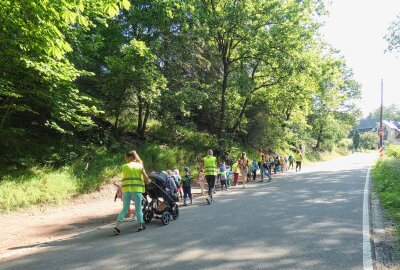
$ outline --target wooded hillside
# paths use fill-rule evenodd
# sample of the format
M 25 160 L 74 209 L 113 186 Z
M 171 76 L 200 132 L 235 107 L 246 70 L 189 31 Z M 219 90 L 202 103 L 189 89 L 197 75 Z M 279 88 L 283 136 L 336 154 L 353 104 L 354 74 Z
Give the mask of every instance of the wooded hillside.
M 338 52 L 323 41 L 318 31 L 325 12 L 323 2 L 316 0 L 248 0 L 194 1 L 158 0 L 150 1 L 106 0 L 14 1 L 0 0 L 0 158 L 3 166 L 22 166 L 27 163 L 60 166 L 87 154 L 86 145 L 117 149 L 121 141 L 143 146 L 144 140 L 159 145 L 179 145 L 184 148 L 186 143 L 195 151 L 210 148 L 216 149 L 222 157 L 227 157 L 237 144 L 285 149 L 301 144 L 320 149 L 329 150 L 347 135 L 359 113 L 353 102 L 360 97 L 360 85 L 353 80 L 352 72 Z M 187 140 L 189 132 L 203 135 L 204 141 L 197 138 L 190 144 Z

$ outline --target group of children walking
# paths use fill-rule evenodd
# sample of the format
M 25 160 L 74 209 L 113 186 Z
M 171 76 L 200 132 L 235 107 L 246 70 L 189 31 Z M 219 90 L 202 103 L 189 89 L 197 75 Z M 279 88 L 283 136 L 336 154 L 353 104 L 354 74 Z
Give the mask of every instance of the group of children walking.
M 237 186 L 240 175 L 244 189 L 246 186 L 246 182 L 255 181 L 257 177 L 257 173 L 259 170 L 261 179 L 260 182 L 264 182 L 264 177 L 268 177 L 268 182 L 272 180 L 272 171 L 274 174 L 283 173 L 291 169 L 294 170 L 294 162 L 296 162 L 296 172 L 301 170 L 301 164 L 303 157 L 298 148 L 294 154 L 289 156 L 279 155 L 270 156 L 259 149 L 259 157 L 258 161 L 255 159 L 250 163 L 246 156 L 245 152 L 242 153 L 240 158 L 230 166 L 226 165 L 226 163 L 222 161 L 217 169 L 217 176 L 211 191 L 209 191 L 209 195 L 215 193 L 217 184 L 221 186 L 221 191 L 229 191 L 230 186 Z M 191 191 L 193 178 L 188 167 L 184 167 L 184 176 L 181 176 L 178 169 L 163 171 L 167 176 L 166 188 L 171 190 L 173 192 L 177 192 L 180 196 L 180 200 L 183 201 L 183 207 L 193 203 L 193 196 Z M 205 196 L 205 185 L 207 184 L 210 190 L 204 171 L 205 166 L 200 166 L 198 169 L 197 182 L 201 190 L 201 194 Z M 115 196 L 122 199 L 122 189 L 119 187 Z M 136 213 L 129 208 L 128 214 L 132 220 Z

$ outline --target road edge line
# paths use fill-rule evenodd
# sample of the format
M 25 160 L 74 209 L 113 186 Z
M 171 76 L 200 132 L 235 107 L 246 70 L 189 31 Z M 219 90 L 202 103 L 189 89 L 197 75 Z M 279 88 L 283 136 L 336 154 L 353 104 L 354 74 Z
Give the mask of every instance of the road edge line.
M 364 188 L 363 201 L 363 269 L 366 270 L 373 270 L 372 249 L 371 237 L 370 220 L 370 176 L 371 166 L 369 166 L 368 169 Z

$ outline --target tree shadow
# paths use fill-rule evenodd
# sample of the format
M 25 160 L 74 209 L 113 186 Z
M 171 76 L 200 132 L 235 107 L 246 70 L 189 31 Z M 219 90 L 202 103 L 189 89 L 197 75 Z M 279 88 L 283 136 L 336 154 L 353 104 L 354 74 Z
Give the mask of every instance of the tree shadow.
M 269 183 L 257 183 L 247 188 L 218 194 L 216 202 L 208 207 L 188 207 L 183 210 L 178 220 L 172 222 L 167 226 L 163 226 L 156 221 L 149 223 L 145 231 L 136 234 L 136 227 L 131 224 L 122 224 L 122 235 L 114 236 L 110 227 L 80 235 L 69 239 L 48 243 L 48 249 L 5 263 L 4 267 L 16 269 L 46 269 L 111 268 L 120 269 L 127 266 L 136 269 L 362 269 L 362 238 L 362 196 L 365 178 L 365 174 L 359 171 L 347 170 L 340 173 L 324 171 L 291 175 Z

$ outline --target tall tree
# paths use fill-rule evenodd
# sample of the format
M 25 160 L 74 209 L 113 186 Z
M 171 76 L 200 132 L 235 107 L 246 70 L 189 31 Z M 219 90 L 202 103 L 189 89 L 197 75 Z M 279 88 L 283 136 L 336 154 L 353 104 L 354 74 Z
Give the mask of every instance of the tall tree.
M 70 132 L 84 128 L 92 124 L 91 114 L 97 113 L 97 109 L 91 101 L 90 97 L 81 94 L 73 82 L 83 73 L 70 62 L 66 56 L 72 49 L 67 37 L 73 36 L 77 29 L 89 27 L 93 25 L 92 19 L 115 15 L 121 7 L 129 8 L 130 4 L 128 0 L 119 0 L 81 1 L 63 0 L 55 2 L 43 1 L 17 1 L 1 1 L 0 10 L 0 70 L 1 77 L 0 82 L 0 135 L 2 143 L 19 143 L 18 135 L 22 136 L 28 129 L 31 137 L 37 135 L 37 130 L 49 127 L 61 132 Z
M 398 15 L 397 18 L 396 18 L 388 29 L 389 32 L 385 37 L 388 43 L 388 50 L 391 51 L 399 53 L 400 51 L 400 15 Z
M 133 39 L 128 46 L 126 45 L 121 48 L 122 57 L 116 56 L 111 56 L 106 59 L 109 71 L 108 81 L 105 85 L 105 90 L 110 94 L 110 106 L 115 115 L 114 130 L 117 137 L 120 118 L 122 113 L 134 105 L 137 109 L 137 136 L 144 137 L 146 127 L 151 111 L 154 107 L 153 103 L 160 96 L 161 90 L 165 89 L 166 85 L 166 80 L 162 75 L 156 62 L 157 58 L 145 44 L 144 42 Z

